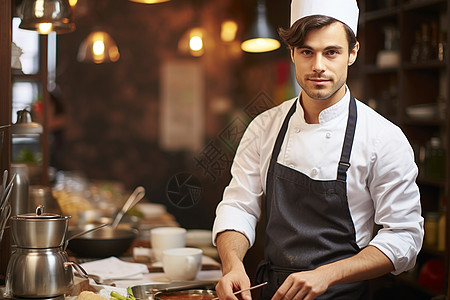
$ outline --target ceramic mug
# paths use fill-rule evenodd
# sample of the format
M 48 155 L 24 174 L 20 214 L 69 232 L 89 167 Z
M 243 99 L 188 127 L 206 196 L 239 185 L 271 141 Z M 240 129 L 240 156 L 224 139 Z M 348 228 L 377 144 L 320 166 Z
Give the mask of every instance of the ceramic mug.
M 162 254 L 163 250 L 174 248 L 178 248 L 185 247 L 186 243 L 186 229 L 178 227 L 159 227 L 151 230 L 150 233 L 150 238 L 151 246 L 153 251 L 153 255 L 156 261 L 162 261 Z
M 198 248 L 183 247 L 185 248 L 178 248 L 168 249 L 163 251 L 163 256 L 162 260 L 164 273 L 169 279 L 174 280 L 194 280 L 201 268 L 202 262 L 202 257 L 203 251 Z

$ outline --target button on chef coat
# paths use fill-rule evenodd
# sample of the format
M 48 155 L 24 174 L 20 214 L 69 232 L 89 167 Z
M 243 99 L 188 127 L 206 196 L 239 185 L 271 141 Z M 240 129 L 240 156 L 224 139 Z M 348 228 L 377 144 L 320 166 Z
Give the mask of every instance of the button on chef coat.
M 389 121 L 361 102 L 357 101 L 358 116 L 354 141 L 350 159 L 350 167 L 347 173 L 347 191 L 349 206 L 356 233 L 356 241 L 359 247 L 363 248 L 369 244 L 375 246 L 391 260 L 395 268 L 392 274 L 398 274 L 413 267 L 423 240 L 423 219 L 421 215 L 420 197 L 418 188 L 415 182 L 418 172 L 411 146 L 400 128 Z M 266 188 L 266 178 L 271 155 L 277 134 L 287 113 L 296 98 L 287 101 L 257 116 L 249 125 L 240 143 L 231 169 L 232 179 L 224 191 L 223 198 L 217 208 L 213 229 L 214 241 L 217 234 L 225 230 L 235 230 L 244 234 L 252 246 L 255 239 L 255 226 L 261 214 L 261 201 Z M 337 103 L 321 112 L 319 116 L 319 124 L 307 124 L 304 118 L 304 112 L 298 100 L 296 112 L 292 117 L 278 158 L 279 163 L 293 168 L 318 180 L 336 180 L 337 169 L 342 147 L 347 120 L 350 95 L 348 88 L 345 96 Z M 377 235 L 373 237 L 373 222 L 382 226 Z

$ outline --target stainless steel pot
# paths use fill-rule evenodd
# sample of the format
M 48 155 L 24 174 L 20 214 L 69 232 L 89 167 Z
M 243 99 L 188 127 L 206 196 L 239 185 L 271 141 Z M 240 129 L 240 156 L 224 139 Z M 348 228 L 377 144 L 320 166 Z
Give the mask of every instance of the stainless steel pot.
M 73 284 L 73 266 L 83 276 L 87 278 L 87 274 L 82 267 L 75 263 L 70 261 L 65 250 L 65 244 L 69 217 L 43 213 L 43 206 L 38 206 L 35 214 L 27 214 L 21 215 L 11 218 L 11 229 L 15 246 L 9 262 L 6 277 L 6 284 L 5 295 L 10 297 L 41 298 L 46 298 L 60 296 L 68 292 Z
M 57 214 L 45 213 L 43 211 L 43 206 L 38 206 L 36 209 L 36 213 L 23 214 L 16 216 L 10 217 L 11 229 L 15 246 L 22 248 L 43 249 L 48 248 L 61 247 L 64 243 L 67 233 L 70 216 L 62 216 Z
M 46 298 L 58 296 L 66 294 L 73 284 L 73 274 L 72 267 L 76 268 L 80 274 L 87 276 L 86 272 L 76 263 L 69 261 L 67 253 L 60 248 L 38 249 L 24 249 L 18 248 L 13 252 L 8 265 L 6 290 L 9 295 L 15 297 L 38 298 Z

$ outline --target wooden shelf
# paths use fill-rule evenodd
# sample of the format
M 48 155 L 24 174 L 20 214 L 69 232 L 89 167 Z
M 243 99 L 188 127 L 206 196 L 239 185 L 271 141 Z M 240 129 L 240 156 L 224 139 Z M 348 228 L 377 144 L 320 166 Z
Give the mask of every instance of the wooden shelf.
M 440 136 L 446 151 L 446 160 L 445 167 L 447 178 L 438 180 L 423 177 L 421 168 L 417 183 L 420 187 L 423 215 L 427 212 L 442 209 L 442 199 L 450 200 L 450 118 L 441 119 L 437 118 L 425 120 L 410 118 L 406 113 L 408 107 L 420 104 L 438 104 L 439 99 L 445 98 L 447 110 L 450 105 L 450 97 L 448 89 L 450 85 L 450 62 L 448 45 L 450 45 L 450 22 L 449 18 L 450 0 L 402 0 L 392 1 L 396 4 L 392 7 L 382 8 L 383 2 L 375 2 L 371 0 L 359 0 L 361 13 L 358 35 L 361 47 L 358 59 L 358 72 L 350 73 L 352 82 L 360 82 L 362 93 L 360 99 L 365 100 L 374 99 L 382 114 L 402 128 L 412 145 L 423 147 L 431 137 Z M 441 31 L 446 32 L 445 41 L 447 45 L 446 56 L 443 61 L 434 60 L 411 62 L 410 53 L 416 37 L 416 32 L 421 32 L 423 24 L 439 24 Z M 380 68 L 375 63 L 378 57 L 378 53 L 384 49 L 384 26 L 395 26 L 399 32 L 397 38 L 400 64 L 396 67 Z M 450 232 L 450 224 L 447 220 L 446 250 L 441 251 L 428 247 L 423 247 L 418 259 L 419 268 L 423 262 L 431 257 L 438 257 L 445 260 L 447 271 L 445 282 L 448 283 Z M 405 286 L 415 287 L 418 293 L 434 294 L 419 286 L 416 278 L 401 275 L 388 277 L 388 280 L 394 280 L 399 282 L 399 286 Z M 450 207 L 446 216 L 450 221 Z M 446 295 L 450 298 L 450 290 L 446 290 Z

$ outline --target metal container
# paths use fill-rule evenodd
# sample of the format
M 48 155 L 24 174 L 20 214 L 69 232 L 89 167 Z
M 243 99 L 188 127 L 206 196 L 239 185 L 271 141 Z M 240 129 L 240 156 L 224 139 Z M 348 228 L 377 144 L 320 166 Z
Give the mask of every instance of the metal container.
M 13 239 L 16 244 L 8 264 L 5 295 L 11 298 L 51 298 L 58 297 L 67 293 L 73 285 L 73 272 L 72 267 L 76 268 L 82 276 L 87 277 L 86 273 L 81 266 L 74 262 L 69 261 L 65 248 L 66 236 L 69 217 L 53 214 L 43 213 L 43 206 L 37 206 L 35 214 L 23 214 L 11 218 L 11 228 Z
M 159 292 L 154 295 L 154 299 L 157 300 L 174 300 L 178 299 L 183 300 L 181 299 L 202 300 L 209 300 L 214 298 L 217 297 L 215 291 L 213 290 L 209 290 L 198 289 L 194 290 L 175 291 L 171 292 Z
M 13 297 L 42 298 L 47 298 L 66 294 L 73 284 L 73 279 L 72 262 L 70 262 L 66 253 L 59 248 L 39 249 L 25 249 L 17 248 L 13 253 L 8 265 L 7 278 L 7 290 Z
M 29 209 L 29 189 L 28 168 L 26 164 L 11 164 L 11 172 L 16 175 L 14 178 L 10 201 L 12 210 L 10 215 L 13 216 L 30 212 Z
M 164 292 L 168 292 L 181 291 L 195 289 L 210 290 L 214 289 L 218 281 L 219 280 L 196 280 L 192 281 L 172 281 L 167 283 L 158 282 L 140 285 L 132 286 L 132 290 L 133 294 L 137 299 L 142 300 L 153 300 L 156 293 Z
M 66 236 L 70 216 L 63 216 L 55 214 L 43 213 L 43 208 L 39 205 L 35 213 L 25 214 L 14 216 L 10 218 L 13 240 L 16 246 L 22 248 L 41 249 L 59 247 L 63 246 Z

